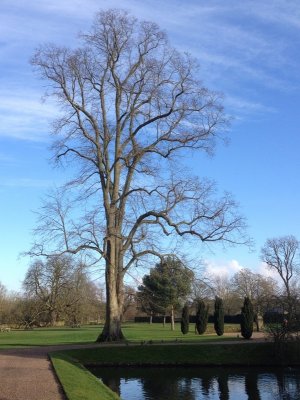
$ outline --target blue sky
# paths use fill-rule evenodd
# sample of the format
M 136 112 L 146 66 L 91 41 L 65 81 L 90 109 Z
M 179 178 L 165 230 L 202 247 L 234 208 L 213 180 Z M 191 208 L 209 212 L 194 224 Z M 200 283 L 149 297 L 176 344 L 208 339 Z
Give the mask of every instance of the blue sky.
M 229 146 L 219 145 L 213 158 L 200 155 L 191 159 L 195 173 L 214 179 L 220 189 L 232 192 L 249 224 L 249 233 L 255 241 L 254 251 L 250 252 L 244 247 L 231 248 L 224 252 L 219 245 L 206 250 L 202 255 L 212 271 L 236 271 L 242 266 L 258 271 L 262 271 L 259 255 L 261 247 L 267 238 L 288 234 L 293 234 L 300 239 L 300 189 L 298 184 L 300 167 L 299 149 L 300 101 L 300 4 L 297 0 L 249 1 L 170 1 L 145 1 L 123 0 L 121 4 L 139 18 L 155 21 L 168 33 L 172 45 L 197 57 L 201 66 L 200 77 L 208 88 L 224 92 L 226 110 L 233 118 L 229 132 L 230 142 Z M 0 19 L 0 217 L 1 224 L 0 257 L 0 281 L 10 289 L 18 290 L 30 260 L 18 257 L 20 253 L 29 249 L 35 222 L 34 210 L 38 209 L 41 198 L 50 188 L 63 182 L 63 171 L 53 169 L 49 163 L 50 124 L 56 114 L 55 104 L 41 101 L 45 85 L 34 76 L 29 60 L 38 44 L 46 42 L 75 46 L 78 32 L 89 28 L 95 12 L 102 8 L 119 7 L 120 2 L 112 0 L 49 0 L 45 2 L 38 0 L 1 0 Z

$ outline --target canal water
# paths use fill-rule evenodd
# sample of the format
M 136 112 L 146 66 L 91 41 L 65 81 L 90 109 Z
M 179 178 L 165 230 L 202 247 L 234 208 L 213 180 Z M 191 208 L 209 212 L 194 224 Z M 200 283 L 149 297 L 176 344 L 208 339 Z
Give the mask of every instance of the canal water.
M 300 368 L 282 368 L 272 369 L 246 368 L 200 367 L 170 367 L 166 368 L 158 367 L 129 368 L 113 367 L 104 368 L 90 368 L 91 372 L 95 375 L 120 396 L 122 400 L 222 400 L 300 400 Z

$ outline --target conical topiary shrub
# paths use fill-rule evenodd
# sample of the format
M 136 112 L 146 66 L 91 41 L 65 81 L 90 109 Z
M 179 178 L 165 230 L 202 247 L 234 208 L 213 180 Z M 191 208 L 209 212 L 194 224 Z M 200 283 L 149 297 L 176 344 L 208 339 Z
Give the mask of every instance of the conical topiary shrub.
M 187 304 L 185 304 L 182 310 L 181 327 L 181 331 L 183 334 L 187 334 L 189 331 L 189 308 Z
M 244 302 L 244 304 L 242 308 L 241 319 L 241 335 L 246 339 L 250 339 L 252 335 L 253 331 L 254 314 L 253 307 L 251 301 L 248 297 L 245 297 Z
M 198 334 L 202 334 L 206 331 L 208 319 L 208 308 L 205 304 L 203 300 L 198 300 L 197 304 L 196 321 L 196 325 L 195 329 Z
M 224 314 L 223 301 L 221 298 L 217 297 L 215 299 L 214 324 L 214 329 L 218 336 L 222 336 L 224 333 Z

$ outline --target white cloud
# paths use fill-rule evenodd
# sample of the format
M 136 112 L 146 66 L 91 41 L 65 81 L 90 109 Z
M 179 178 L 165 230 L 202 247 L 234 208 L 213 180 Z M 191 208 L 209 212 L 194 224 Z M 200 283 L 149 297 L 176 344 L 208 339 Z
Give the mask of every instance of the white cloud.
M 205 270 L 207 276 L 225 278 L 223 279 L 230 278 L 236 273 L 242 270 L 245 266 L 241 265 L 237 260 L 234 259 L 230 260 L 206 260 L 203 262 Z M 253 273 L 261 274 L 266 277 L 271 277 L 280 284 L 281 282 L 279 275 L 275 271 L 268 268 L 264 262 L 260 262 L 255 268 L 250 268 Z
M 54 105 L 49 102 L 42 103 L 40 99 L 40 93 L 32 91 L 26 92 L 12 89 L 10 92 L 5 90 L 0 93 L 0 117 L 1 121 L 0 128 L 0 137 L 10 137 L 24 140 L 43 141 L 48 140 L 49 127 L 50 123 L 58 114 L 58 112 Z
M 253 102 L 246 99 L 233 96 L 227 96 L 225 99 L 226 106 L 233 110 L 235 115 L 240 113 L 241 112 L 244 114 L 258 114 L 275 113 L 278 111 L 277 110 L 271 107 L 270 107 L 258 102 Z
M 248 13 L 257 17 L 265 21 L 269 21 L 273 23 L 279 24 L 293 28 L 300 29 L 300 3 L 296 0 L 292 0 L 287 2 L 286 0 L 274 0 L 271 2 L 262 2 L 257 0 L 253 2 L 256 3 L 254 7 L 248 7 Z
M 235 82 L 254 81 L 266 87 L 282 90 L 292 89 L 295 80 L 291 79 L 291 72 L 298 75 L 296 62 L 289 52 L 291 42 L 286 32 L 279 31 L 276 23 L 268 27 L 254 14 L 249 13 L 249 8 L 260 9 L 262 5 L 254 1 L 251 8 L 245 5 L 241 6 L 231 1 L 226 2 L 215 1 L 209 11 L 200 5 L 189 6 L 179 14 L 175 12 L 175 19 L 179 19 L 175 22 L 168 27 L 175 37 L 177 29 L 177 40 L 181 42 L 182 49 L 188 42 L 188 49 L 199 58 L 206 80 L 220 78 L 219 84 L 226 80 L 226 76 L 230 76 L 231 84 Z
M 270 269 L 265 262 L 261 262 L 258 267 L 256 272 L 264 276 L 273 278 L 275 280 L 279 282 L 280 282 L 280 278 L 278 274 L 274 269 Z
M 183 50 L 187 50 L 200 59 L 201 74 L 208 85 L 228 93 L 227 103 L 238 113 L 250 115 L 273 112 L 272 108 L 266 105 L 256 90 L 250 97 L 242 88 L 254 85 L 282 91 L 294 89 L 299 77 L 298 66 L 289 51 L 291 46 L 288 34 L 277 31 L 278 27 L 291 25 L 296 28 L 300 28 L 300 5 L 296 2 L 275 1 L 270 4 L 262 4 L 257 0 L 251 1 L 251 6 L 230 0 L 225 2 L 219 0 L 203 5 L 195 0 L 190 1 L 188 7 L 184 3 L 177 1 L 158 2 L 147 0 L 142 3 L 136 0 L 123 0 L 121 7 L 129 10 L 139 18 L 154 20 L 167 30 L 173 44 Z M 37 82 L 30 70 L 28 60 L 39 43 L 50 41 L 67 45 L 76 42 L 77 31 L 88 29 L 96 11 L 112 7 L 120 7 L 120 2 L 113 0 L 108 1 L 102 0 L 73 0 L 52 0 L 45 2 L 34 0 L 13 2 L 4 0 L 1 3 L 0 22 L 0 60 L 1 86 L 0 101 L 0 136 L 7 136 L 29 140 L 44 140 L 48 129 L 48 124 L 55 113 L 53 108 L 40 104 L 39 97 L 25 90 L 20 94 L 20 90 L 14 91 L 16 81 L 29 88 L 36 86 Z M 234 93 L 239 93 L 239 99 Z M 272 22 L 267 26 L 266 21 Z
M 209 275 L 225 277 L 230 277 L 244 268 L 237 260 L 232 259 L 232 260 L 223 261 L 219 261 L 205 260 L 204 263 L 206 273 Z

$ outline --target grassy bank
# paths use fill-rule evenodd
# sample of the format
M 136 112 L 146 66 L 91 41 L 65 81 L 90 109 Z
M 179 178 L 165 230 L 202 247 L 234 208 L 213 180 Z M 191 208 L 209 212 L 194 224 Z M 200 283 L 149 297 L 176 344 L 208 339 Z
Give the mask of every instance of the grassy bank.
M 86 365 L 104 365 L 108 366 L 113 365 L 125 366 L 132 365 L 192 365 L 205 366 L 209 365 L 213 366 L 220 365 L 242 365 L 249 366 L 274 365 L 276 362 L 276 355 L 274 355 L 274 347 L 272 343 L 247 343 L 227 344 L 223 343 L 213 344 L 208 343 L 204 345 L 191 344 L 187 345 L 135 345 L 92 348 L 88 349 L 70 350 L 65 352 L 68 356 L 80 363 Z M 285 361 L 278 358 L 279 365 L 283 361 L 289 364 L 299 364 L 300 360 L 300 349 L 290 348 L 286 355 Z
M 66 395 L 69 400 L 115 400 L 120 398 L 87 370 L 84 366 L 68 357 L 67 355 L 60 353 L 56 353 L 51 355 L 52 364 L 60 381 Z

